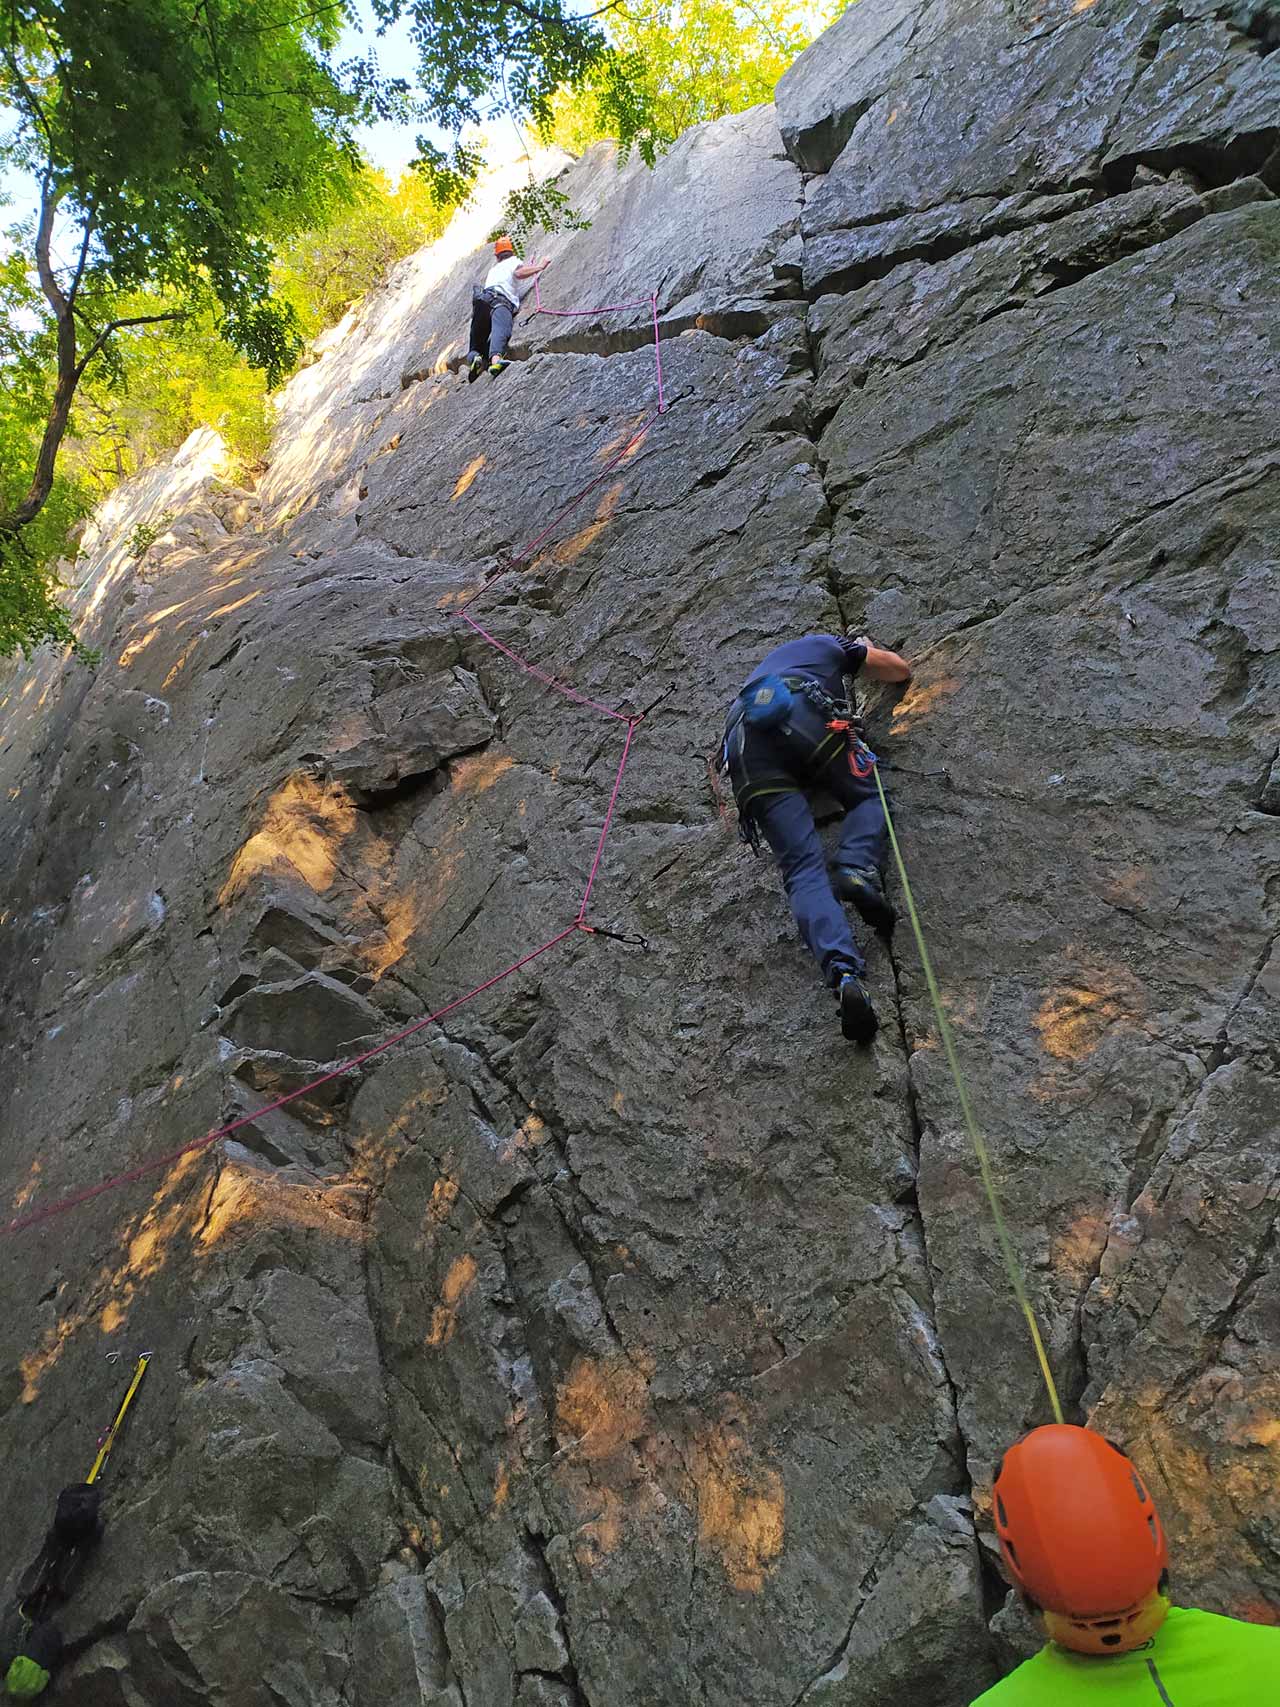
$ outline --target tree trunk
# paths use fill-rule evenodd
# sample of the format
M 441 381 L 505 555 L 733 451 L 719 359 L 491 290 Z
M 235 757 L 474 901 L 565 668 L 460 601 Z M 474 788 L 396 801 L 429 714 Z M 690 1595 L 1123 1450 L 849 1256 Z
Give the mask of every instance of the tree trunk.
M 67 429 L 73 397 L 80 375 L 72 300 L 59 286 L 51 264 L 50 249 L 54 219 L 61 194 L 53 186 L 51 174 L 46 173 L 42 189 L 40 218 L 36 238 L 36 259 L 42 289 L 56 317 L 57 379 L 49 417 L 36 462 L 31 484 L 22 501 L 7 514 L 0 517 L 0 535 L 16 535 L 38 515 L 51 491 L 57 454 Z

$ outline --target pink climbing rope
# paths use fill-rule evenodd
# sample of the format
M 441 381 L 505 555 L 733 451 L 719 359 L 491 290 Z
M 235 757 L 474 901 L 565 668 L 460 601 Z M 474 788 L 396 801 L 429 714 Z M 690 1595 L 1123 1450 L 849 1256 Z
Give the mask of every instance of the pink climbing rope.
M 567 698 L 626 725 L 627 732 L 583 895 L 574 921 L 551 938 L 448 1004 L 267 1104 L 188 1142 L 45 1206 L 16 1217 L 0 1227 L 0 1238 L 11 1236 L 62 1215 L 113 1190 L 173 1166 L 186 1155 L 204 1151 L 243 1128 L 346 1075 L 451 1014 L 578 933 L 598 934 L 585 918 L 613 823 L 636 730 L 644 714 L 625 714 L 598 701 L 541 670 L 482 627 L 462 608 L 455 613 L 484 641 L 518 665 L 523 671 Z M 576 311 L 543 309 L 536 280 L 537 311 L 558 317 L 578 317 L 649 305 L 653 322 L 658 405 L 594 479 L 581 489 L 539 534 L 508 562 L 508 568 L 525 559 L 646 435 L 653 423 L 665 410 L 656 294 L 634 302 Z M 493 584 L 491 580 L 478 589 L 473 598 Z
M 501 653 L 513 661 L 525 672 L 575 702 L 588 706 L 617 721 L 628 723 L 632 721 L 625 715 L 581 693 L 574 688 L 545 673 L 499 640 L 479 624 L 463 609 L 456 613 L 476 634 Z
M 62 1214 L 124 1184 L 134 1182 L 152 1172 L 168 1168 L 184 1156 L 207 1148 L 217 1141 L 337 1079 L 435 1023 L 537 959 L 584 928 L 580 915 L 572 924 L 495 975 L 438 1010 L 316 1078 L 256 1110 L 187 1143 L 38 1210 L 16 1218 L 0 1228 L 0 1237 L 11 1235 Z
M 589 317 L 603 313 L 619 311 L 642 306 L 655 300 L 652 296 L 612 305 L 607 305 L 579 310 L 558 310 L 546 308 L 541 302 L 539 277 L 535 276 L 534 284 L 535 304 L 535 312 L 545 314 L 552 317 Z
M 646 435 L 660 412 L 655 409 L 622 447 L 604 466 L 600 473 L 578 492 L 535 537 L 508 558 L 506 567 L 511 568 L 525 561 L 537 548 L 590 493 L 603 482 L 617 465 Z
M 595 881 L 611 826 L 636 727 L 641 718 L 635 717 L 628 720 L 627 734 L 592 865 L 577 916 L 576 922 L 580 927 L 584 923 L 586 911 Z

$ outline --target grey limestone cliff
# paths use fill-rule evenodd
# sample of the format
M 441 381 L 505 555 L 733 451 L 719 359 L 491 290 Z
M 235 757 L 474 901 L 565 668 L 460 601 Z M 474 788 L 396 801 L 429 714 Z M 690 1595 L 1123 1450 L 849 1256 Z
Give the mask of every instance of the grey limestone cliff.
M 177 1163 L 1 1241 L 0 1407 L 12 1571 L 35 1549 L 55 1489 L 82 1472 L 136 1350 L 156 1355 L 110 1477 L 108 1541 L 68 1615 L 67 1707 L 962 1707 L 1026 1651 L 988 1540 L 993 1462 L 1047 1403 L 1007 1285 L 908 933 L 869 952 L 883 1028 L 870 1052 L 844 1047 L 769 869 L 739 848 L 706 772 L 726 699 L 777 636 L 848 621 L 913 656 L 913 685 L 867 705 L 944 992 L 1066 1406 L 1134 1451 L 1167 1515 L 1181 1596 L 1251 1617 L 1280 1617 L 1280 1287 L 1276 1275 L 1280 861 L 1280 68 L 1264 7 L 1191 0 L 860 0 L 793 66 L 769 106 L 693 130 L 650 172 L 598 145 L 559 180 L 591 229 L 546 239 L 545 302 L 568 309 L 656 295 L 669 412 L 615 462 L 655 401 L 651 310 L 518 322 L 513 367 L 497 385 L 462 380 L 467 292 L 491 208 L 474 209 L 328 334 L 283 395 L 271 466 L 253 494 L 223 488 L 208 434 L 110 500 L 85 538 L 75 603 L 100 669 L 42 656 L 1 685 L 0 940 L 6 991 L 0 1179 L 11 1216 L 41 1207 L 246 1114 L 439 1008 L 572 922 L 618 769 L 622 727 L 545 689 L 457 620 L 457 605 L 595 475 L 605 476 L 565 524 L 471 608 L 496 639 L 640 723 L 589 916 L 630 941 L 579 933 L 436 1026 Z M 140 559 L 128 544 L 139 520 L 164 529 Z

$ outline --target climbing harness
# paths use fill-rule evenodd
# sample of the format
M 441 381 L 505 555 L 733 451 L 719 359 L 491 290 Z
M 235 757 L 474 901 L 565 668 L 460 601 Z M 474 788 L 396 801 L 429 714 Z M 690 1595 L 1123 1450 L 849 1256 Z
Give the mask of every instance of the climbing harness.
M 729 707 L 723 739 L 716 764 L 717 772 L 730 775 L 738 812 L 739 838 L 759 856 L 762 833 L 754 809 L 759 801 L 773 795 L 791 793 L 818 780 L 820 771 L 844 748 L 848 751 L 850 769 L 856 781 L 867 783 L 876 759 L 861 739 L 861 722 L 852 706 L 833 698 L 809 675 L 794 673 L 759 678 L 746 686 Z M 796 725 L 798 702 L 805 702 L 821 719 L 820 732 L 809 735 Z M 748 732 L 766 736 L 775 733 L 786 745 L 747 742 Z
M 1063 1411 L 1035 1313 L 1028 1294 L 1023 1273 L 1010 1238 L 987 1145 L 977 1121 L 958 1058 L 951 1026 L 944 1008 L 878 765 L 873 770 L 890 842 L 926 984 L 967 1133 L 978 1160 L 983 1185 L 989 1203 L 1005 1268 L 1018 1304 L 1025 1319 L 1056 1422 L 1064 1422 Z

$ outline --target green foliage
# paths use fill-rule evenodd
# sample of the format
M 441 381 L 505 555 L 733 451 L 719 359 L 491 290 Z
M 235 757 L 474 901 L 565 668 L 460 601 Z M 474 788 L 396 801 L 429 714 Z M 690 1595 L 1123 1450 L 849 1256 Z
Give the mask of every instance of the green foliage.
M 175 517 L 169 512 L 153 523 L 138 522 L 133 528 L 126 545 L 127 552 L 133 559 L 141 559 L 155 542 L 171 525 Z
M 492 242 L 504 234 L 509 235 L 518 249 L 522 249 L 532 232 L 582 231 L 590 228 L 591 223 L 574 212 L 567 194 L 558 188 L 553 177 L 539 183 L 512 190 L 505 199 L 499 222 L 490 233 L 488 241 Z
M 165 0 L 0 0 L 5 48 L 0 53 L 0 91 L 20 124 L 5 152 L 49 180 L 65 218 L 90 227 L 88 269 L 79 294 L 81 318 L 92 327 L 114 319 L 115 294 L 139 288 L 210 296 L 227 337 L 274 382 L 286 370 L 299 344 L 294 315 L 270 295 L 272 240 L 322 223 L 350 196 L 359 161 L 353 131 L 362 111 L 360 98 L 343 88 L 325 56 L 341 32 L 342 6 L 288 21 L 290 9 L 268 0 Z
M 563 0 L 373 0 L 373 12 L 382 25 L 408 18 L 419 57 L 420 106 L 424 117 L 454 138 L 448 151 L 420 137 L 418 166 L 426 180 L 435 182 L 444 201 L 455 202 L 472 186 L 481 161 L 479 150 L 463 141 L 463 132 L 502 111 L 526 115 L 539 125 L 549 121 L 554 92 L 561 86 L 580 87 L 609 55 L 608 42 L 593 14 L 579 15 Z
M 297 13 L 273 0 L 165 0 L 0 0 L 0 166 L 26 169 L 40 186 L 39 216 L 11 234 L 38 273 L 42 294 L 23 305 L 37 323 L 26 355 L 4 355 L 6 392 L 13 373 L 21 402 L 36 384 L 47 392 L 42 425 L 23 402 L 22 433 L 9 423 L 0 523 L 11 624 L 0 637 L 0 652 L 65 619 L 53 616 L 55 559 L 63 534 L 50 535 L 53 519 L 68 513 L 58 494 L 57 461 L 84 371 L 136 320 L 204 318 L 274 384 L 295 362 L 303 338 L 295 307 L 272 293 L 271 259 L 276 242 L 328 220 L 352 200 L 360 166 L 353 128 L 377 100 L 370 76 L 345 89 L 327 58 L 342 28 L 346 2 Z M 108 374 L 118 381 L 125 359 L 118 355 Z M 150 300 L 139 316 L 138 295 Z
M 419 176 L 408 173 L 395 189 L 382 173 L 367 173 L 354 205 L 325 226 L 290 239 L 278 248 L 273 277 L 277 296 L 291 305 L 305 337 L 311 338 L 340 319 L 349 307 L 382 279 L 393 264 L 442 233 L 455 206 L 439 204 L 434 185 Z
M 600 137 L 616 137 L 624 154 L 634 145 L 650 165 L 658 152 L 689 127 L 772 99 L 776 82 L 812 38 L 840 10 L 840 0 L 819 0 L 817 5 L 798 4 L 792 0 L 658 0 L 655 5 L 636 0 L 634 6 L 613 8 L 604 19 L 612 48 L 581 86 L 558 90 L 540 135 L 576 154 Z

